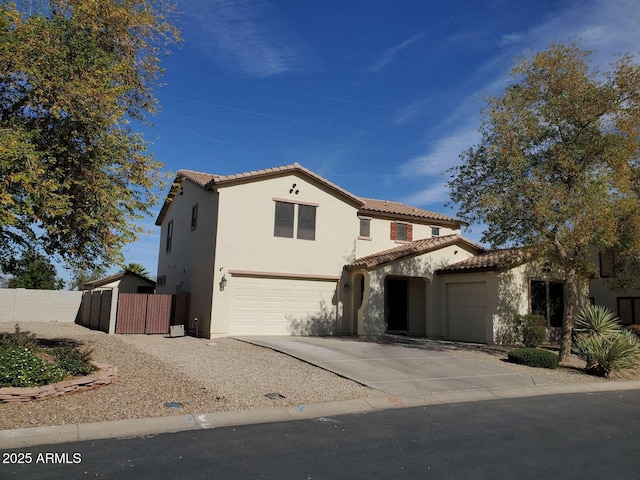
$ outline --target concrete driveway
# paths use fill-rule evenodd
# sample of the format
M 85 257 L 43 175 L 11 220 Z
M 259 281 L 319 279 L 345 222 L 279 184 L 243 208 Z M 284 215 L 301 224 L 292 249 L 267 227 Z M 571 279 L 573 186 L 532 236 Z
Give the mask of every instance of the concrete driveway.
M 451 352 L 451 345 L 427 339 L 384 336 L 373 339 L 362 339 L 350 337 L 301 337 L 279 336 L 255 336 L 251 337 L 238 337 L 237 339 L 281 352 L 370 387 L 395 395 L 414 395 L 428 393 L 479 390 L 549 384 L 555 383 L 548 380 L 517 373 L 507 369 L 459 357 Z

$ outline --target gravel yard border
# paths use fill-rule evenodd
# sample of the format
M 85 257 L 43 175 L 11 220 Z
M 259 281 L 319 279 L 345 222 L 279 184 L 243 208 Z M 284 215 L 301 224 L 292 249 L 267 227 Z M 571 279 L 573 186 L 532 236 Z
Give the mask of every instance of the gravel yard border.
M 34 323 L 20 322 L 20 328 L 35 334 L 40 338 L 67 338 L 75 340 L 94 350 L 93 359 L 97 362 L 118 366 L 117 382 L 94 390 L 36 402 L 0 405 L 0 429 L 23 428 L 190 414 L 275 407 L 294 406 L 371 397 L 384 397 L 388 395 L 272 350 L 228 338 L 207 339 L 188 337 L 169 338 L 163 335 L 109 335 L 69 323 Z M 560 384 L 605 382 L 621 378 L 604 379 L 588 375 L 579 369 L 583 366 L 577 358 L 557 370 L 537 369 L 505 362 L 507 348 L 447 342 L 437 342 L 438 347 L 452 354 L 482 362 L 489 362 L 517 372 L 547 378 Z M 13 332 L 15 323 L 0 323 L 0 331 Z M 401 341 L 414 343 L 435 341 L 402 337 Z M 629 380 L 640 380 L 640 369 L 629 376 Z M 269 399 L 266 394 L 278 394 L 285 398 Z

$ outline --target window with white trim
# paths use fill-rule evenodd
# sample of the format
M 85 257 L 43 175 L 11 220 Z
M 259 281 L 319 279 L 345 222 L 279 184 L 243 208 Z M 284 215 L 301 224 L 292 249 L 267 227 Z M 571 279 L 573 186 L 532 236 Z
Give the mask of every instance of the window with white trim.
M 371 219 L 367 218 L 359 218 L 360 221 L 359 236 L 365 238 L 370 238 L 371 236 Z
M 296 236 L 295 238 L 305 240 L 315 240 L 316 230 L 316 219 L 317 205 L 299 204 L 275 200 L 274 237 L 294 238 L 294 227 L 297 220 Z
M 431 227 L 431 237 L 440 236 L 440 228 L 438 227 Z

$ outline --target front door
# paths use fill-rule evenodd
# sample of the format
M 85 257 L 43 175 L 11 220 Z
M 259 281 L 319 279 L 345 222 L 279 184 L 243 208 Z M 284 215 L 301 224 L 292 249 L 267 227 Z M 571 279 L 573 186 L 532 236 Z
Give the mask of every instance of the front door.
M 386 282 L 387 304 L 386 314 L 387 324 L 387 332 L 407 332 L 407 279 L 388 278 Z

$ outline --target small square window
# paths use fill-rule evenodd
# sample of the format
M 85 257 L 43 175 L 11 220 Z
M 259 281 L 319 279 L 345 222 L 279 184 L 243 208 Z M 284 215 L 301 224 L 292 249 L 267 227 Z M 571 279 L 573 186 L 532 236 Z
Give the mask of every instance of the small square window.
M 431 233 L 432 237 L 439 236 L 440 236 L 440 228 L 436 227 L 431 227 Z
M 192 206 L 191 221 L 191 230 L 195 230 L 197 227 L 198 203 Z
M 294 216 L 294 210 L 295 204 L 290 203 L 275 201 L 275 215 L 274 236 L 278 237 L 293 238 Z
M 370 229 L 371 225 L 371 219 L 360 218 L 360 225 L 359 236 L 362 237 L 370 238 L 370 233 L 371 233 Z

